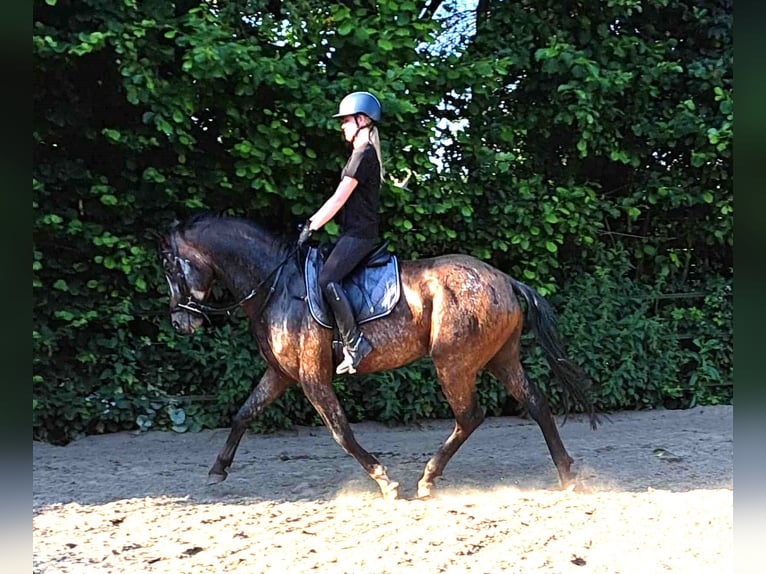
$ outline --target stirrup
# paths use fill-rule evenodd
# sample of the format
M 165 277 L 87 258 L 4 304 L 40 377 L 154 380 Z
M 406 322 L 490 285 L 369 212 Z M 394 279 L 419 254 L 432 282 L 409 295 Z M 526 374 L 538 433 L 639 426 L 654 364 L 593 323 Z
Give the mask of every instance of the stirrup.
M 343 346 L 343 352 L 344 360 L 336 367 L 336 374 L 353 374 L 357 372 L 356 368 L 364 357 L 366 357 L 373 349 L 372 345 L 361 335 L 353 347 Z

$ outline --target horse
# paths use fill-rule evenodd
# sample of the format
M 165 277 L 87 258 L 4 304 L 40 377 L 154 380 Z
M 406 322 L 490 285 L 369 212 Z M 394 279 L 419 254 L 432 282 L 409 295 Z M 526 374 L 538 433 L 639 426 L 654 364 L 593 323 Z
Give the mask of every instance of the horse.
M 582 369 L 566 357 L 556 331 L 555 316 L 548 302 L 538 292 L 486 263 L 468 255 L 451 254 L 400 263 L 401 297 L 390 314 L 363 325 L 364 335 L 375 348 L 358 366 L 357 375 L 395 369 L 425 356 L 431 357 L 442 390 L 456 419 L 453 431 L 427 464 L 417 484 L 417 498 L 431 498 L 436 477 L 441 477 L 447 463 L 484 419 L 476 388 L 477 374 L 488 370 L 525 409 L 542 431 L 562 488 L 574 487 L 576 475 L 545 396 L 526 376 L 520 360 L 520 338 L 526 322 L 531 328 L 560 384 L 568 411 L 571 402 L 588 414 L 594 431 L 600 422 L 587 393 L 591 381 Z M 240 441 L 250 423 L 289 387 L 298 384 L 338 444 L 358 462 L 379 487 L 384 499 L 397 499 L 399 484 L 388 477 L 385 467 L 358 443 L 333 388 L 332 330 L 319 325 L 309 313 L 303 276 L 296 245 L 286 243 L 245 218 L 203 213 L 172 226 L 159 240 L 161 262 L 170 291 L 170 317 L 173 327 L 182 334 L 190 334 L 202 326 L 213 307 L 205 303 L 216 280 L 236 299 L 226 310 L 241 308 L 249 319 L 250 331 L 267 366 L 259 381 L 232 420 L 230 433 L 208 474 L 209 485 L 226 479 Z

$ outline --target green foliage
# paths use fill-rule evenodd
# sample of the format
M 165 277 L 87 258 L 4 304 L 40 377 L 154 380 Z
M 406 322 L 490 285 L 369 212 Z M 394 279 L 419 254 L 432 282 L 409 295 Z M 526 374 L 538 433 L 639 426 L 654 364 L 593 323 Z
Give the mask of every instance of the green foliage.
M 431 362 L 424 359 L 406 366 L 393 372 L 386 372 L 363 377 L 359 377 L 342 382 L 336 382 L 336 390 L 340 388 L 339 395 L 345 407 L 353 405 L 349 415 L 352 420 L 376 420 L 388 423 L 406 423 L 425 418 L 442 418 L 450 416 L 450 411 L 440 387 Z
M 474 252 L 492 258 L 549 293 L 558 289 L 564 262 L 592 256 L 604 242 L 622 242 L 631 249 L 637 277 L 649 282 L 657 273 L 689 279 L 688 273 L 727 272 L 732 265 L 732 189 L 731 185 L 732 105 L 732 2 L 653 2 L 568 3 L 566 8 L 559 2 L 495 2 L 478 22 L 476 35 L 457 65 L 480 81 L 466 84 L 462 78 L 442 80 L 451 88 L 446 101 L 456 117 L 470 120 L 446 150 L 449 168 L 467 174 L 462 189 L 471 208 L 472 225 L 461 230 L 460 243 L 484 247 Z M 690 267 L 691 258 L 706 265 Z
M 559 311 L 559 326 L 562 337 L 568 342 L 568 352 L 571 358 L 583 365 L 596 383 L 594 401 L 598 409 L 609 410 L 649 408 L 659 406 L 678 408 L 730 400 L 732 386 L 732 294 L 729 282 L 715 275 L 693 286 L 694 291 L 676 292 L 674 286 L 661 279 L 654 284 L 641 284 L 629 278 L 632 264 L 625 249 L 608 249 L 599 256 L 592 272 L 580 274 L 552 300 Z M 546 365 L 539 358 L 531 364 L 534 379 L 549 387 Z M 548 388 L 548 394 L 557 395 L 557 388 Z M 540 356 L 533 347 L 530 356 Z M 559 404 L 558 396 L 553 402 Z
M 243 215 L 280 234 L 289 234 L 333 191 L 346 151 L 332 116 L 343 94 L 364 88 L 380 96 L 384 110 L 382 130 L 386 178 L 382 191 L 383 232 L 404 259 L 461 251 L 485 259 L 552 297 L 572 352 L 603 384 L 596 398 L 604 409 L 687 405 L 731 400 L 732 158 L 733 127 L 731 2 L 616 2 L 566 5 L 556 2 L 481 2 L 476 15 L 446 1 L 443 20 L 432 17 L 437 4 L 404 0 L 329 3 L 312 0 L 205 2 L 36 0 L 33 9 L 33 353 L 33 425 L 35 437 L 60 443 L 84 433 L 153 428 L 184 430 L 226 425 L 264 369 L 241 317 L 186 339 L 173 332 L 166 317 L 167 292 L 147 229 L 160 229 L 200 208 Z M 351 420 L 407 421 L 449 414 L 430 365 L 421 361 L 396 372 L 335 382 Z M 255 423 L 260 431 L 319 421 L 297 387 L 290 390 Z M 514 409 L 497 383 L 483 377 L 478 391 L 490 415 Z M 527 354 L 532 377 L 547 389 L 550 375 L 533 345 Z M 705 293 L 698 299 L 666 299 L 664 293 Z M 551 386 L 553 406 L 563 406 Z M 475 32 L 459 34 L 475 21 Z

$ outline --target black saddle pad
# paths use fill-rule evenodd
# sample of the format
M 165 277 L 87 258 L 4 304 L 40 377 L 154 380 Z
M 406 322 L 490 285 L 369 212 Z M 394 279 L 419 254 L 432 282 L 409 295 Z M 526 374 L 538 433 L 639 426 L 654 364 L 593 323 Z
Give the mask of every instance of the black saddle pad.
M 401 291 L 397 256 L 389 255 L 385 263 L 368 267 L 362 263 L 341 283 L 348 297 L 358 323 L 362 324 L 389 315 L 399 300 Z M 311 315 L 323 327 L 334 328 L 335 322 L 331 309 L 324 299 L 318 284 L 318 274 L 325 262 L 318 248 L 312 247 L 308 251 L 305 262 L 305 276 L 308 304 Z

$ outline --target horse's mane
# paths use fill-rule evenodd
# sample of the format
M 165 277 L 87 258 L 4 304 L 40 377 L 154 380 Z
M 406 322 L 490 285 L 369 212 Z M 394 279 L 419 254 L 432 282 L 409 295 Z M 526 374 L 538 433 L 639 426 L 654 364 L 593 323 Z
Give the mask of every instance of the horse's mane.
M 232 242 L 236 244 L 242 244 L 244 248 L 251 248 L 253 243 L 257 243 L 259 248 L 281 253 L 288 248 L 281 239 L 273 235 L 254 222 L 245 218 L 206 211 L 200 211 L 174 226 L 174 230 L 183 237 L 213 234 L 218 241 Z
M 179 233 L 184 234 L 193 228 L 211 221 L 223 219 L 225 216 L 219 213 L 215 213 L 211 211 L 197 211 L 185 220 L 180 222 L 176 222 L 173 226 L 173 229 L 177 230 Z

